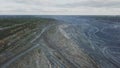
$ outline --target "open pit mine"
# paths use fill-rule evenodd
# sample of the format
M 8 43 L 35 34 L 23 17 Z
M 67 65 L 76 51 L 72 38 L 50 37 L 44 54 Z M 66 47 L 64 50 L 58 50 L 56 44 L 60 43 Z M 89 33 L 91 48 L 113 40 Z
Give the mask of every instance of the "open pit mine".
M 25 16 L 21 15 L 23 16 L 0 16 L 0 68 L 120 68 L 120 17 L 118 16 Z

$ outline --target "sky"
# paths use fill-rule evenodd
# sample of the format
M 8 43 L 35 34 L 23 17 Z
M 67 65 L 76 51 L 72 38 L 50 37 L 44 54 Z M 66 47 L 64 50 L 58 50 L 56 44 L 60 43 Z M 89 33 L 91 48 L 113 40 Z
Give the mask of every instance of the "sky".
M 120 15 L 120 0 L 0 0 L 0 14 L 2 15 L 6 15 L 10 14 L 11 15 L 15 14 L 20 15 L 18 14 L 22 15 L 20 14 L 24 15 L 22 14 L 29 15 Z

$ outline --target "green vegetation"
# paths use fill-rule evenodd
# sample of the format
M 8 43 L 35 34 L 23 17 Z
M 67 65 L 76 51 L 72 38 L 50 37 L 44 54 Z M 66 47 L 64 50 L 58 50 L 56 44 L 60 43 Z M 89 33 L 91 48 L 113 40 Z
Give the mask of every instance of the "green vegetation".
M 37 17 L 28 17 L 30 16 L 26 17 L 22 16 L 20 17 L 16 17 L 12 16 L 14 17 L 9 17 L 5 18 L 7 17 L 3 18 L 5 17 L 0 17 L 0 27 L 6 27 L 15 25 L 19 24 L 28 23 L 33 23 L 38 22 L 43 23 L 53 21 L 53 19 L 49 19 Z

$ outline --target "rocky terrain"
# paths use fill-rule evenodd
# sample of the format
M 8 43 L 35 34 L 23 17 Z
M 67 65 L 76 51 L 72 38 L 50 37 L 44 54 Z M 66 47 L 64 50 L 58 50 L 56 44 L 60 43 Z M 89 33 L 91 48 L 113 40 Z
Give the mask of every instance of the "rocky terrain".
M 91 17 L 67 16 L 52 16 L 49 18 L 45 17 L 31 16 L 15 16 L 9 17 L 4 16 L 6 17 L 0 17 L 0 68 L 119 68 L 120 60 L 119 61 L 120 52 L 119 41 L 120 27 L 119 20 L 113 17 Z

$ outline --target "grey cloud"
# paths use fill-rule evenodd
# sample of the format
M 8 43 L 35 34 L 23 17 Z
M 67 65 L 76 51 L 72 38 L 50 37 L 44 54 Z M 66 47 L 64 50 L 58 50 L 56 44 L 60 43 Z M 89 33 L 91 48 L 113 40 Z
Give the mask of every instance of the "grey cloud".
M 21 4 L 30 5 L 44 5 L 40 2 L 37 2 L 33 0 L 28 1 L 30 0 L 11 0 L 11 2 L 13 2 L 17 4 Z
M 3 12 L 13 13 L 17 12 L 24 13 L 39 13 L 43 12 L 45 13 L 47 12 L 55 14 L 53 13 L 58 12 L 71 14 L 72 13 L 78 14 L 76 13 L 85 14 L 93 14 L 91 13 L 95 14 L 93 13 L 100 14 L 98 13 L 103 14 L 120 14 L 120 1 L 118 0 L 104 0 L 106 1 L 102 0 L 70 0 L 70 2 L 66 0 L 67 1 L 63 0 L 60 1 L 65 1 L 63 4 L 63 2 L 60 3 L 59 0 L 0 0 L 0 13 Z M 110 9 L 105 9 L 108 8 Z
M 102 8 L 108 8 L 106 7 L 111 8 L 120 8 L 120 1 L 112 1 L 108 2 L 102 1 L 104 2 L 100 1 L 82 1 L 84 2 L 73 3 L 69 4 L 57 5 L 59 7 L 65 7 L 69 8 L 78 7 L 89 7 Z

